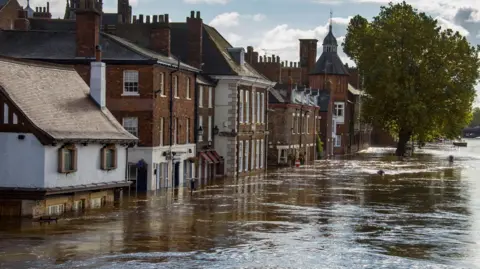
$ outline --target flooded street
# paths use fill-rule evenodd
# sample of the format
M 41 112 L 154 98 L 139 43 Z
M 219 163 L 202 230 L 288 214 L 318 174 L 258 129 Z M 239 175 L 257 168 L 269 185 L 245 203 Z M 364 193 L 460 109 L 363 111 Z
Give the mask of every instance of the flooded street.
M 272 171 L 266 175 L 236 179 L 220 180 L 194 193 L 192 198 L 187 190 L 169 191 L 150 196 L 127 199 L 120 205 L 63 218 L 58 224 L 42 225 L 25 221 L 21 223 L 4 222 L 0 223 L 0 268 L 185 268 L 330 268 L 480 268 L 480 139 L 468 141 L 468 147 L 459 150 L 431 148 L 418 151 L 418 155 L 407 161 L 398 161 L 383 149 L 371 149 L 351 159 L 323 161 L 297 169 L 289 168 Z M 452 153 L 455 157 L 455 164 L 449 164 L 446 157 Z M 387 173 L 383 178 L 375 173 L 381 168 Z

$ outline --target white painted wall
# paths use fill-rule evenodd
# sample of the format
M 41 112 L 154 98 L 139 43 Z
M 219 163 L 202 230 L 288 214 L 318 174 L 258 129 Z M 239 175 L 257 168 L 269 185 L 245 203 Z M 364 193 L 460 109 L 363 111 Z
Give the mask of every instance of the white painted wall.
M 106 171 L 100 169 L 101 161 L 101 149 L 104 145 L 96 144 L 88 144 L 87 146 L 77 145 L 77 171 L 69 174 L 64 174 L 58 173 L 58 150 L 61 145 L 55 146 L 45 146 L 45 187 L 62 187 L 96 183 L 119 181 L 125 180 L 126 152 L 126 148 L 117 144 L 117 166 L 116 170 Z
M 0 187 L 23 187 L 28 188 L 37 187 L 41 188 L 45 186 L 44 175 L 45 151 L 43 146 L 33 134 L 25 134 L 25 140 L 18 140 L 18 133 L 0 133 Z

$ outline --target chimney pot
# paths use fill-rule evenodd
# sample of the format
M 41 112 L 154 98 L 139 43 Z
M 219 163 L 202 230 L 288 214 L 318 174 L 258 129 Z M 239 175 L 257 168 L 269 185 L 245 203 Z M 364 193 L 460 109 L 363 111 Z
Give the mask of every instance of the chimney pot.
M 137 16 L 135 15 L 133 15 L 133 23 L 136 23 L 134 24 L 138 23 Z
M 201 15 L 199 10 L 198 12 L 197 10 L 196 14 L 196 18 L 199 19 L 202 17 L 199 15 Z
M 143 14 L 140 14 L 139 17 L 139 23 L 143 24 L 144 22 L 144 18 Z
M 276 56 L 276 62 L 280 62 L 280 57 L 278 56 Z
M 274 64 L 276 59 L 275 55 L 272 55 L 272 61 Z
M 293 67 L 293 62 L 290 62 L 290 67 Z
M 105 63 L 98 61 L 91 62 L 90 77 L 90 95 L 101 108 L 104 108 L 106 105 L 106 67 Z
M 268 62 L 270 63 L 272 59 L 271 57 L 268 57 Z
M 191 11 L 190 16 L 190 18 L 194 18 L 195 16 L 195 11 Z
M 47 12 L 48 14 L 50 10 L 49 7 L 49 2 L 47 2 Z
M 35 12 L 38 12 L 39 8 L 37 6 L 35 9 Z
M 146 18 L 146 23 L 149 24 L 150 24 L 150 15 L 147 15 Z
M 169 14 L 164 14 L 164 21 L 165 23 L 169 23 Z
M 158 23 L 158 15 L 153 15 L 153 23 Z
M 118 14 L 117 17 L 117 22 L 121 24 L 123 22 L 123 18 L 122 14 Z
M 259 62 L 262 63 L 263 61 L 263 59 L 260 55 L 259 60 Z
M 159 18 L 159 23 L 163 23 L 164 21 L 164 15 L 160 15 L 158 16 Z

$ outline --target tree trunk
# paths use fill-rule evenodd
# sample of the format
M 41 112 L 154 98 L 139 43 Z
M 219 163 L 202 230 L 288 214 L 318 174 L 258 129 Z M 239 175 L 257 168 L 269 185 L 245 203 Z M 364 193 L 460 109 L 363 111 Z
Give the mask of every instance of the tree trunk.
M 411 137 L 412 133 L 413 132 L 403 129 L 402 128 L 399 132 L 399 140 L 397 146 L 396 152 L 396 156 L 404 156 L 406 152 L 406 148 L 407 144 Z

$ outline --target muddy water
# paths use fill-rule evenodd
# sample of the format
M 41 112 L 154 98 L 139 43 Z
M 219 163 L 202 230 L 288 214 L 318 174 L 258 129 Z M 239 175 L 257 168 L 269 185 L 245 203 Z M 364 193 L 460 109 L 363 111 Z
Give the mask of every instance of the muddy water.
M 271 172 L 264 176 L 219 181 L 196 192 L 192 198 L 187 191 L 172 191 L 126 200 L 122 204 L 76 216 L 69 216 L 55 224 L 41 226 L 27 222 L 1 222 L 0 227 L 0 268 L 223 268 L 467 268 L 480 268 L 480 158 L 480 141 L 469 140 L 469 148 L 458 150 L 434 147 L 426 148 L 412 160 L 398 161 L 384 149 L 372 149 L 352 159 L 321 162 L 297 169 L 284 169 Z M 453 166 L 446 161 L 449 154 L 457 156 Z M 384 178 L 375 174 L 381 168 L 388 174 Z

